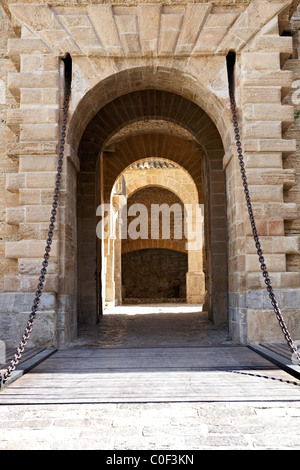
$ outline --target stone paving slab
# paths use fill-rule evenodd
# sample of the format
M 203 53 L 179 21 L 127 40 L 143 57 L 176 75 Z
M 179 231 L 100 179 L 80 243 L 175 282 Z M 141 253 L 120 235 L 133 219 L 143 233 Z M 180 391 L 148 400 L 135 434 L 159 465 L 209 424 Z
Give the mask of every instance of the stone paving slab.
M 203 366 L 204 355 L 210 362 L 214 355 L 210 348 L 167 348 L 163 357 L 163 347 L 158 351 L 154 348 L 117 349 L 79 348 L 58 351 L 0 394 L 0 450 L 26 449 L 47 450 L 167 450 L 207 450 L 300 449 L 300 391 L 299 382 L 246 347 L 215 347 L 221 369 Z M 159 356 L 161 369 L 156 365 L 156 370 L 144 362 L 147 353 L 156 360 Z M 112 384 L 115 392 L 120 394 L 110 402 L 101 402 L 105 397 L 112 396 Z M 128 368 L 126 354 L 131 362 L 136 357 L 136 372 Z M 58 363 L 67 359 L 64 370 L 54 371 Z M 137 401 L 124 398 L 129 389 Z M 162 402 L 158 398 L 163 390 L 169 392 Z M 114 365 L 109 371 L 104 359 Z M 194 364 L 188 368 L 188 357 Z M 87 367 L 87 359 L 95 360 Z M 240 367 L 234 367 L 240 357 Z M 149 396 L 145 403 L 145 390 Z M 176 360 L 180 365 L 176 371 Z M 71 398 L 72 402 L 62 402 Z M 173 361 L 170 368 L 170 357 Z M 83 373 L 81 366 L 86 367 Z M 94 362 L 96 373 L 92 367 Z
M 156 453 L 161 450 L 214 450 L 300 450 L 299 426 L 300 422 L 300 401 L 287 403 L 269 402 L 244 402 L 226 403 L 220 402 L 204 403 L 200 402 L 184 403 L 76 404 L 16 406 L 1 406 L 0 435 L 0 450 L 7 450 L 114 450 L 133 450 L 137 451 L 152 450 Z

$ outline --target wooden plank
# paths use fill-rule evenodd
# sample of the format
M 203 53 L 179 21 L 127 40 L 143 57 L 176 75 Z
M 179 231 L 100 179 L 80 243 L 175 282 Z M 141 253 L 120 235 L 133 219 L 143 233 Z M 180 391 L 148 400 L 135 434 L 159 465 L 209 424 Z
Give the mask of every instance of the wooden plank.
M 300 379 L 300 365 L 296 364 L 289 358 L 283 356 L 274 351 L 259 344 L 251 344 L 249 347 L 256 352 L 262 356 L 266 358 L 274 364 L 278 366 L 289 374 L 298 379 Z
M 300 382 L 246 347 L 203 348 L 154 348 L 116 349 L 76 348 L 59 351 L 1 392 L 0 397 L 0 404 L 101 403 L 161 402 L 234 401 L 300 401 Z
M 25 348 L 19 363 L 20 364 L 46 349 L 47 348 L 41 347 L 34 347 L 32 348 Z M 9 347 L 10 348 L 6 348 L 6 359 L 5 363 L 0 363 L 0 369 L 4 369 L 8 367 L 10 365 L 11 361 L 14 357 L 15 353 L 16 355 L 17 348 Z
M 264 368 L 277 368 L 267 360 L 245 347 L 226 347 L 176 348 L 142 348 L 122 349 L 77 348 L 65 350 L 61 350 L 45 363 L 40 365 L 36 372 L 39 372 L 43 367 L 54 370 L 58 367 L 62 367 L 66 370 L 73 370 L 82 368 L 84 370 L 94 371 L 107 368 L 114 369 L 130 368 L 139 369 L 143 368 L 148 369 L 158 367 L 159 369 L 198 368 L 252 368 L 257 367 Z
M 274 352 L 288 359 L 291 359 L 292 354 L 290 349 L 288 345 L 285 343 L 260 343 L 261 345 L 262 346 L 269 350 Z
M 180 376 L 173 374 L 158 376 L 146 374 L 126 374 L 126 378 L 121 374 L 109 375 L 92 381 L 86 376 L 72 380 L 68 377 L 64 378 L 60 376 L 54 383 L 51 377 L 37 386 L 31 381 L 20 389 L 17 387 L 14 394 L 11 387 L 9 395 L 5 393 L 10 389 L 5 390 L 1 402 L 18 404 L 25 403 L 97 403 L 128 402 L 146 402 L 177 401 L 185 402 L 196 401 L 270 401 L 300 400 L 300 389 L 293 385 L 280 382 L 275 382 L 253 377 L 233 376 L 225 372 L 219 373 L 212 372 L 209 376 L 204 372 L 195 372 L 191 373 L 184 373 Z M 24 376 L 19 382 L 25 380 Z
M 56 350 L 54 349 L 36 348 L 36 354 L 32 355 L 32 354 L 27 355 L 27 357 L 22 357 L 22 362 L 20 359 L 20 362 L 16 368 L 8 378 L 4 384 L 1 380 L 1 389 L 8 386 L 12 383 L 17 380 L 36 366 L 56 352 Z M 7 368 L 3 369 L 0 369 L 1 376 L 3 377 L 5 372 L 7 371 Z

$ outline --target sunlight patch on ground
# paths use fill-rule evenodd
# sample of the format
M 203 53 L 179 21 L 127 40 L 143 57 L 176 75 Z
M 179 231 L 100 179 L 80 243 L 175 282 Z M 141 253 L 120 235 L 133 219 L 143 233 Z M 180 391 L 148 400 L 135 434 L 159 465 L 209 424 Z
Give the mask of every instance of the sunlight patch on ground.
M 117 306 L 109 308 L 104 310 L 104 315 L 109 314 L 135 315 L 142 314 L 149 314 L 172 313 L 181 313 L 202 312 L 203 306 L 194 304 L 171 304 L 145 304 L 123 305 Z

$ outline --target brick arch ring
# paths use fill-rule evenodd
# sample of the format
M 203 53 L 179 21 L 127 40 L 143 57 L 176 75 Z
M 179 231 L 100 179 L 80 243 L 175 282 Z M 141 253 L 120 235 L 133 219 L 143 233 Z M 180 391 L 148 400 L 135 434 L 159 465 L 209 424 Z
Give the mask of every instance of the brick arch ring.
M 165 170 L 157 170 L 156 174 L 136 176 L 134 177 L 133 181 L 126 181 L 126 193 L 127 199 L 137 191 L 147 186 L 158 186 L 166 189 L 172 192 L 181 200 L 183 204 L 199 204 L 199 199 L 198 192 L 194 181 L 190 174 L 182 167 L 176 163 L 176 170 L 174 170 L 177 174 L 176 176 L 165 175 Z M 141 163 L 150 159 L 141 159 L 134 163 Z M 123 175 L 128 172 L 128 166 L 122 173 Z M 168 162 L 175 163 L 170 160 L 164 159 L 158 159 Z M 177 177 L 179 172 L 182 180 L 180 182 Z

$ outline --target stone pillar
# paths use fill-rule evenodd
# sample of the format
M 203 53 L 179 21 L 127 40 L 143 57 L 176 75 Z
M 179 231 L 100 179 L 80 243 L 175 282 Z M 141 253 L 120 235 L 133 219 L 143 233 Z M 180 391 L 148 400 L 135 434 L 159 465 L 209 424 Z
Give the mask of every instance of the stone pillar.
M 188 271 L 186 275 L 186 302 L 189 304 L 199 304 L 203 305 L 205 301 L 205 276 L 203 271 Z
M 120 237 L 116 237 L 115 244 L 114 270 L 115 295 L 115 305 L 121 305 L 122 303 L 122 251 L 122 241 Z
M 16 227 L 17 234 L 13 240 L 5 243 L 5 259 L 15 260 L 17 268 L 13 275 L 8 273 L 4 277 L 4 292 L 12 298 L 12 293 L 15 299 L 15 311 L 14 328 L 22 330 L 27 320 L 42 264 L 51 211 L 57 164 L 57 148 L 59 127 L 60 89 L 60 79 L 59 58 L 51 53 L 48 47 L 24 26 L 21 38 L 9 40 L 9 54 L 19 62 L 19 71 L 8 73 L 8 87 L 20 106 L 9 109 L 7 113 L 7 125 L 16 135 L 16 140 L 8 147 L 8 154 L 19 162 L 18 172 L 6 174 L 6 189 L 9 193 L 17 195 L 18 204 L 7 206 L 6 221 L 8 225 Z M 60 210 L 57 219 L 56 228 L 51 250 L 49 266 L 42 301 L 45 311 L 30 339 L 30 343 L 57 345 L 59 340 L 58 335 L 57 296 L 60 292 L 59 281 L 59 260 L 64 259 L 64 246 L 58 242 L 59 232 L 66 224 L 63 210 Z M 63 204 L 65 194 L 66 166 L 64 166 L 63 185 L 60 200 Z M 30 40 L 35 48 L 35 54 L 27 53 Z M 19 343 L 19 335 L 15 334 L 15 341 Z M 23 298 L 22 303 L 16 301 L 19 296 Z
M 122 194 L 113 194 L 111 200 L 110 211 L 110 235 L 104 244 L 105 248 L 105 302 L 111 305 L 116 305 L 121 303 L 122 299 L 121 263 L 121 256 L 122 244 L 120 226 L 121 222 L 120 217 L 120 212 L 126 201 L 126 197 Z
M 106 255 L 106 267 L 105 290 L 105 302 L 114 305 L 115 297 L 115 292 L 114 269 L 114 259 L 115 243 L 116 237 L 112 236 L 107 239 L 107 247 L 108 249 Z
M 204 304 L 205 298 L 205 276 L 203 270 L 203 244 L 204 240 L 203 235 L 203 214 L 196 219 L 195 206 L 192 211 L 187 213 L 187 218 L 186 222 L 187 226 L 187 231 L 188 263 L 188 271 L 186 275 L 186 302 L 192 304 Z M 193 234 L 196 234 L 197 238 L 193 242 Z

